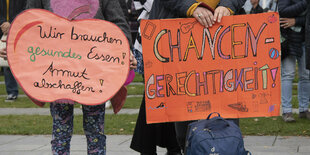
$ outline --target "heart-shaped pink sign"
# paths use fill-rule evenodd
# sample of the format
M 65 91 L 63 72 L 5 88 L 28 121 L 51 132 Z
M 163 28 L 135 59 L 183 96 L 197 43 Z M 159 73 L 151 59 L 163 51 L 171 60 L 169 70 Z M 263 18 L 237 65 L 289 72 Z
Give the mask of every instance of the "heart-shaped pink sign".
M 15 18 L 14 22 L 12 23 L 7 43 L 8 61 L 13 74 L 26 93 L 35 99 L 44 102 L 51 102 L 60 99 L 70 99 L 83 104 L 90 105 L 94 105 L 102 103 L 114 96 L 125 82 L 129 71 L 129 44 L 123 32 L 114 24 L 104 20 L 93 19 L 75 20 L 71 21 L 45 10 L 39 9 L 31 9 L 25 11 Z

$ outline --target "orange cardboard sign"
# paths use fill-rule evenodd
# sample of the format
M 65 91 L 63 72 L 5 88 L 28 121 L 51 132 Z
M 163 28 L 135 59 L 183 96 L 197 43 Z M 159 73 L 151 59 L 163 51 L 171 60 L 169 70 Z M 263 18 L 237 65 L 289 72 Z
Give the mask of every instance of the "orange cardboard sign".
M 26 93 L 35 99 L 44 102 L 50 102 L 59 99 L 70 99 L 82 104 L 91 105 L 101 104 L 115 95 L 125 82 L 129 71 L 129 44 L 127 39 L 121 30 L 114 24 L 104 20 L 93 19 L 75 20 L 71 21 L 54 14 L 48 11 L 40 9 L 31 9 L 25 11 L 16 17 L 11 27 L 7 43 L 8 61 L 13 74 Z
M 255 117 L 266 116 L 278 116 L 280 107 L 280 50 L 279 17 L 277 13 L 265 13 L 263 14 L 232 16 L 224 17 L 221 23 L 216 24 L 210 28 L 204 28 L 194 18 L 180 19 L 152 20 L 143 20 L 141 23 L 141 31 L 145 72 L 145 91 L 147 122 L 152 123 L 205 119 L 212 112 L 218 112 L 225 118 Z

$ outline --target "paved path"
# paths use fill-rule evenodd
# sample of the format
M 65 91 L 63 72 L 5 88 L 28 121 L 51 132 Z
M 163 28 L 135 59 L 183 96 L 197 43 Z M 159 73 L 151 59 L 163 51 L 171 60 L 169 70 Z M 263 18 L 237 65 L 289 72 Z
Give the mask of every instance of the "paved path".
M 310 155 L 310 137 L 287 137 L 265 136 L 245 136 L 244 140 L 246 149 L 250 151 L 254 155 Z M 51 135 L 36 135 L 32 136 L 12 135 L 0 135 L 0 155 L 51 155 L 50 143 Z M 139 155 L 138 153 L 130 149 L 129 147 L 131 140 L 132 135 L 107 135 L 107 155 Z M 71 155 L 86 155 L 86 138 L 82 135 L 74 135 L 71 144 Z M 164 155 L 166 150 L 162 148 L 158 148 L 158 155 Z

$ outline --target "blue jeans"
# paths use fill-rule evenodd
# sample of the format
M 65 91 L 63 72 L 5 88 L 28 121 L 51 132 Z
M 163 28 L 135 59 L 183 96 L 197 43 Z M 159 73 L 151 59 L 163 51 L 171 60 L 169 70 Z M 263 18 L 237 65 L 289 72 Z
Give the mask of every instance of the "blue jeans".
M 306 60 L 305 51 L 305 47 L 303 44 L 303 53 L 302 57 L 288 56 L 283 60 L 282 59 L 281 66 L 282 70 L 281 71 L 281 81 L 282 85 L 281 89 L 282 97 L 281 95 L 282 109 L 283 113 L 287 113 L 292 112 L 292 106 L 291 102 L 292 98 L 292 90 L 293 80 L 295 76 L 296 65 L 296 61 L 297 59 L 298 67 L 298 75 L 299 79 L 298 84 L 298 94 L 299 108 L 299 112 L 309 111 L 308 110 L 308 109 L 310 90 L 309 70 L 306 69 L 305 64 L 305 58 Z
M 74 117 L 73 113 L 74 105 L 72 104 L 67 104 L 51 103 L 50 108 L 51 114 L 53 118 L 53 125 L 51 146 L 53 155 L 70 155 L 70 144 L 72 136 L 73 130 L 73 121 Z M 92 106 L 82 105 L 83 115 L 83 126 L 87 141 L 87 151 L 88 155 L 106 155 L 106 137 L 104 134 L 104 124 L 105 108 L 105 104 L 100 105 Z
M 140 74 L 144 74 L 143 58 L 142 54 L 139 50 L 135 49 L 132 50 L 135 57 L 137 61 L 137 67 L 134 71 Z
M 13 95 L 18 96 L 18 85 L 14 77 L 11 72 L 11 71 L 9 67 L 3 67 L 5 81 L 6 89 L 8 95 L 12 94 Z

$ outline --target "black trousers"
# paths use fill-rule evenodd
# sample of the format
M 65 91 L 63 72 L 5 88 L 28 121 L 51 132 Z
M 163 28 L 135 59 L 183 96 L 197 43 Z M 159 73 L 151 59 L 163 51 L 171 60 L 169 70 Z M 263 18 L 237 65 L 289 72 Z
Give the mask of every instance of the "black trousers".
M 167 148 L 168 152 L 181 152 L 180 148 L 176 139 L 176 135 L 175 131 L 174 123 L 164 123 L 146 124 L 145 100 L 145 99 L 144 96 L 141 104 L 137 121 L 130 147 L 134 150 L 143 154 L 150 154 L 152 155 L 156 154 L 156 146 Z

